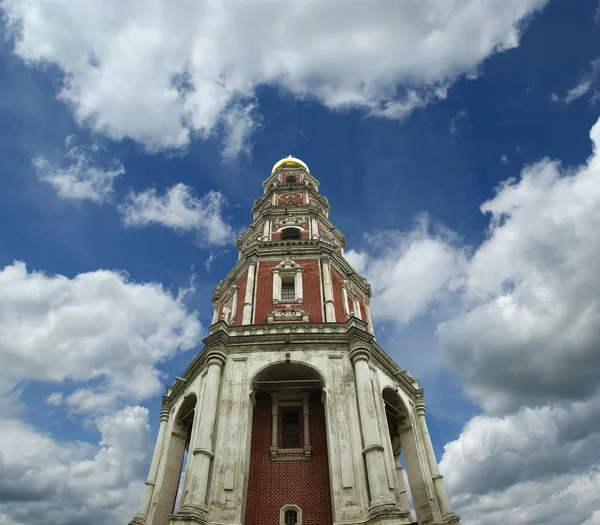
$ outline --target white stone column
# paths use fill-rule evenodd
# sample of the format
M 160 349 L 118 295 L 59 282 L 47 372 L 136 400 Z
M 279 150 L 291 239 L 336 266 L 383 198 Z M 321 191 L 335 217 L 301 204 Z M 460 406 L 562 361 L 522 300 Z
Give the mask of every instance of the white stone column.
M 270 219 L 266 219 L 264 223 L 263 230 L 263 240 L 267 241 L 272 239 L 271 238 L 271 223 Z
M 164 444 L 168 423 L 170 410 L 166 409 L 162 409 L 160 413 L 160 426 L 148 476 L 145 485 L 143 497 L 138 514 L 131 523 L 134 524 L 142 524 L 146 522 L 155 486 L 157 474 L 164 448 Z
M 211 461 L 214 456 L 213 447 L 215 423 L 217 411 L 222 369 L 226 360 L 225 354 L 219 351 L 211 351 L 207 357 L 208 370 L 205 379 L 205 391 L 201 416 L 202 420 L 198 422 L 197 433 L 195 437 L 195 442 L 190 444 L 190 459 L 189 474 L 190 478 L 187 497 L 178 514 L 192 515 L 196 517 L 202 516 L 206 510 L 206 500 L 208 488 L 208 478 Z
M 319 236 L 318 227 L 318 223 L 315 217 L 311 217 L 311 233 L 312 239 L 317 239 Z
M 235 319 L 237 308 L 238 296 L 239 288 L 235 285 L 234 290 L 231 306 L 231 311 L 230 315 L 229 324 L 232 325 L 235 323 Z
M 370 304 L 369 299 L 365 299 L 365 312 L 366 320 L 368 324 L 368 331 L 372 334 L 374 334 L 374 329 L 371 316 L 370 309 Z
M 275 305 L 281 300 L 282 286 L 281 276 L 278 270 L 273 270 L 273 277 L 272 298 Z
M 327 258 L 322 258 L 321 261 L 325 307 L 325 322 L 336 322 L 334 302 L 329 259 Z
M 297 271 L 294 278 L 295 298 L 299 303 L 302 303 L 303 297 L 303 279 L 302 277 L 303 275 L 301 271 Z
M 312 448 L 310 442 L 309 412 L 309 405 L 310 393 L 306 392 L 302 394 L 303 398 L 303 407 L 304 429 L 304 452 L 306 457 L 310 457 Z
M 357 348 L 352 351 L 350 356 L 354 366 L 361 429 L 364 447 L 363 452 L 365 459 L 370 492 L 370 508 L 386 505 L 396 506 L 390 495 L 385 467 L 384 448 L 381 443 L 378 427 L 377 415 L 374 401 L 368 361 L 370 357 L 369 350 L 362 348 Z
M 362 320 L 362 315 L 360 305 L 360 301 L 355 297 L 353 301 L 353 304 L 354 314 L 357 318 Z
M 243 308 L 242 319 L 242 325 L 246 325 L 251 324 L 253 307 L 254 287 L 255 281 L 256 261 L 250 261 L 248 269 L 245 296 Z
M 349 303 L 348 294 L 346 286 L 342 286 L 342 292 L 344 311 L 347 318 L 350 314 Z
M 453 524 L 460 523 L 458 518 L 451 509 L 446 491 L 443 482 L 443 477 L 439 471 L 437 461 L 425 418 L 426 406 L 423 400 L 416 402 L 416 409 L 418 418 L 419 428 L 424 445 L 428 463 L 441 514 L 444 522 Z
M 271 393 L 272 401 L 272 443 L 270 449 L 270 453 L 272 457 L 276 457 L 278 453 L 278 408 L 279 394 L 274 392 L 275 393 Z

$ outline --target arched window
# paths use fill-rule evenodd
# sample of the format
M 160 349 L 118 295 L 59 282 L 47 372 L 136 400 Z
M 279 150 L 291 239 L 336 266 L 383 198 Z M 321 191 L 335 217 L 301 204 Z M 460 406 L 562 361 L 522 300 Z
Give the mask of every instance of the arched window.
M 282 230 L 281 235 L 281 239 L 284 240 L 299 240 L 300 238 L 300 230 L 296 228 L 286 228 Z

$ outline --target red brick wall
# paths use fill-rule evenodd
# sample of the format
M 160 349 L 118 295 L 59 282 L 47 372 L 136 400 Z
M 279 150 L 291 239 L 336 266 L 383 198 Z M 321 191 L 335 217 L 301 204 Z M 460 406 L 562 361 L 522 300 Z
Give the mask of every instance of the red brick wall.
M 342 290 L 342 284 L 343 280 L 341 275 L 339 273 L 335 268 L 331 267 L 331 276 L 335 307 L 336 322 L 346 322 L 346 316 L 345 316 L 343 299 Z
M 310 397 L 310 434 L 312 453 L 310 460 L 272 461 L 270 455 L 272 419 L 271 412 L 271 397 L 266 394 L 257 395 L 253 418 L 250 463 L 245 525 L 278 525 L 280 508 L 287 504 L 294 504 L 301 508 L 303 525 L 331 525 L 333 521 L 331 507 L 330 485 L 328 465 L 325 420 L 323 406 L 320 401 L 320 394 L 314 392 Z
M 303 304 L 298 306 L 309 313 L 309 322 L 322 322 L 322 309 L 320 289 L 319 262 L 315 260 L 300 260 L 296 262 L 303 267 Z M 258 273 L 256 303 L 255 324 L 266 324 L 267 320 L 266 315 L 271 312 L 276 308 L 280 308 L 281 304 L 277 306 L 273 305 L 272 296 L 272 287 L 273 281 L 272 272 L 272 268 L 278 265 L 280 261 L 260 262 Z

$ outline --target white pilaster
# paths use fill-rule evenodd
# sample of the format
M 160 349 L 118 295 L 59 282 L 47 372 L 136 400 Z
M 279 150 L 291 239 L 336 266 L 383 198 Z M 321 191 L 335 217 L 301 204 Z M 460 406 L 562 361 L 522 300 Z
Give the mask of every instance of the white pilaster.
M 229 322 L 230 326 L 231 325 L 235 323 L 235 319 L 237 308 L 238 297 L 239 287 L 235 286 L 232 299 L 231 308 L 231 312 Z
M 374 334 L 374 329 L 371 316 L 370 309 L 370 303 L 368 299 L 366 299 L 364 305 L 365 303 L 365 312 L 366 320 L 368 324 L 368 331 L 372 334 Z
M 343 304 L 344 308 L 344 312 L 347 317 L 350 315 L 349 303 L 348 294 L 346 286 L 343 286 L 342 289 Z
M 331 281 L 331 273 L 329 259 L 327 258 L 322 258 L 321 262 L 323 285 L 325 308 L 325 322 L 336 322 L 335 313 L 332 284 Z
M 218 305 L 218 301 L 213 304 L 213 311 L 212 324 L 216 323 L 219 319 Z
M 218 351 L 211 351 L 207 358 L 208 369 L 205 380 L 205 389 L 202 413 L 202 420 L 199 424 L 195 438 L 195 443 L 190 444 L 190 456 L 191 464 L 188 468 L 190 477 L 188 493 L 179 513 L 196 515 L 206 511 L 206 498 L 208 487 L 208 480 L 211 461 L 214 455 L 213 448 L 213 443 L 215 424 L 218 407 L 218 400 L 221 378 L 221 372 L 226 360 L 226 355 Z
M 360 423 L 364 446 L 363 453 L 365 457 L 370 493 L 370 508 L 386 505 L 395 506 L 389 491 L 383 453 L 384 449 L 381 443 L 371 381 L 368 361 L 370 357 L 369 351 L 360 347 L 352 351 L 350 356 L 354 366 L 360 419 Z
M 256 261 L 251 261 L 248 268 L 246 287 L 245 296 L 242 315 L 242 325 L 246 325 L 251 324 L 253 305 L 255 279 Z
M 302 302 L 303 298 L 303 285 L 302 272 L 298 271 L 295 275 L 294 280 L 295 295 L 295 299 L 299 301 L 300 302 Z
M 281 296 L 282 286 L 281 276 L 277 270 L 273 270 L 273 285 L 272 298 L 275 304 L 281 300 Z

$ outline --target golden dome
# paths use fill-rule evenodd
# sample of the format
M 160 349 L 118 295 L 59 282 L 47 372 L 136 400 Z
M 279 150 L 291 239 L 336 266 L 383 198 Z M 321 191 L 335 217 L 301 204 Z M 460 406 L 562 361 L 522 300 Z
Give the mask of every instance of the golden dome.
M 310 173 L 308 166 L 301 160 L 290 155 L 287 157 L 282 159 L 275 164 L 272 169 L 272 175 L 279 167 L 300 167 L 306 169 Z

